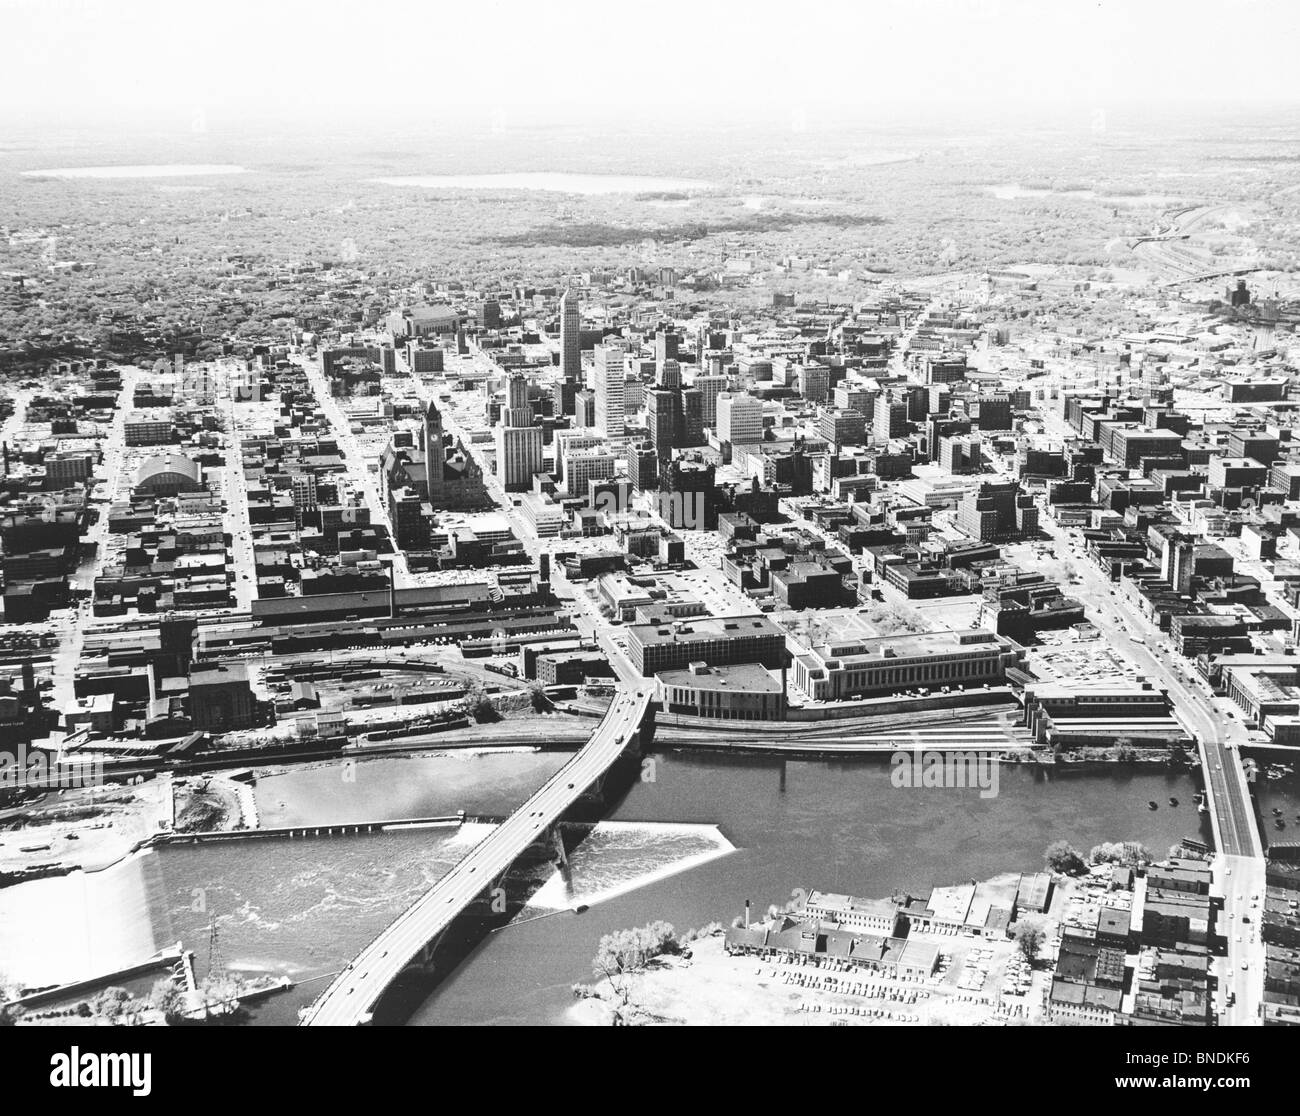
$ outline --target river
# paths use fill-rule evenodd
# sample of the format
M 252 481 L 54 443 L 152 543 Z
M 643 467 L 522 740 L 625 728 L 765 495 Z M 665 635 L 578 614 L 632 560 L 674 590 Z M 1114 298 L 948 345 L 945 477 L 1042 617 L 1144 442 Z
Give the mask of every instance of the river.
M 895 789 L 884 762 L 789 762 L 782 782 L 780 761 L 677 753 L 656 756 L 648 774 L 609 815 L 615 823 L 697 823 L 602 826 L 574 856 L 573 893 L 556 895 L 552 880 L 517 923 L 489 937 L 414 1015 L 414 1024 L 563 1023 L 573 982 L 590 980 L 589 963 L 601 934 L 664 917 L 680 930 L 735 917 L 748 897 L 759 911 L 800 885 L 872 896 L 1040 868 L 1045 846 L 1062 837 L 1084 850 L 1101 841 L 1139 840 L 1160 856 L 1181 837 L 1206 831 L 1193 806 L 1193 778 L 1182 771 L 1110 769 L 1048 773 L 1031 767 L 1002 767 L 997 797 L 981 798 L 978 789 Z M 217 922 L 216 961 L 234 969 L 290 975 L 307 983 L 256 1006 L 253 1023 L 286 1024 L 320 991 L 321 984 L 487 831 L 471 824 L 458 831 L 424 829 L 356 836 L 165 846 L 98 873 L 32 882 L 0 891 L 0 969 L 19 979 L 67 980 L 131 962 L 179 939 L 196 951 L 200 976 L 208 967 L 210 924 Z M 263 822 L 323 822 L 442 813 L 459 808 L 486 813 L 509 810 L 564 757 L 518 753 L 474 759 L 376 760 L 361 764 L 351 782 L 331 766 L 290 771 L 258 783 Z M 588 902 L 593 904 L 580 916 L 562 908 Z

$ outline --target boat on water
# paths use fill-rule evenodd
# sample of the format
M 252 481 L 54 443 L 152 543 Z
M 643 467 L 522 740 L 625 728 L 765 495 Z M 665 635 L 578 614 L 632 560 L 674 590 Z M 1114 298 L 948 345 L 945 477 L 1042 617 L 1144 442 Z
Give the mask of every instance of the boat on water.
M 1154 800 L 1149 800 L 1148 805 L 1148 809 L 1153 811 L 1158 810 L 1158 803 Z
M 1172 807 L 1177 807 L 1179 804 L 1179 800 L 1175 797 L 1170 796 L 1169 801 L 1169 805 Z
M 1286 822 L 1281 818 L 1276 818 L 1274 822 L 1276 828 L 1280 830 L 1286 828 Z

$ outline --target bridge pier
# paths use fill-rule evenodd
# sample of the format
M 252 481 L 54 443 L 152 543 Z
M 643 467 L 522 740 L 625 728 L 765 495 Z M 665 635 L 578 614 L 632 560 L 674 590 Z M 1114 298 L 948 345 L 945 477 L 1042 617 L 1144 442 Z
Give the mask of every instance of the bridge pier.
M 568 870 L 569 865 L 568 856 L 564 844 L 562 835 L 557 825 L 553 825 L 548 828 L 548 841 L 555 856 L 556 862 L 562 871 Z

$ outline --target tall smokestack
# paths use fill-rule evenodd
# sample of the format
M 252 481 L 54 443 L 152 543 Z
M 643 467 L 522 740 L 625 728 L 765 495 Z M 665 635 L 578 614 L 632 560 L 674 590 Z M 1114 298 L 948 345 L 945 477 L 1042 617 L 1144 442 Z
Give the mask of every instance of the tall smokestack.
M 748 898 L 745 902 L 745 927 L 747 930 L 750 926 L 751 902 Z

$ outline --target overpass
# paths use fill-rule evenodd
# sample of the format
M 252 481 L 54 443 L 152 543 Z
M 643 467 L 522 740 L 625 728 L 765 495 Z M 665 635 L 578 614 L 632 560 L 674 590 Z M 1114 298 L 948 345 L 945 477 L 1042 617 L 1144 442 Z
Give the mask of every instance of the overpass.
M 585 745 L 515 812 L 487 836 L 364 949 L 301 1015 L 300 1026 L 360 1025 L 371 1022 L 376 1004 L 405 970 L 428 963 L 437 940 L 476 899 L 499 886 L 502 878 L 524 851 L 538 841 L 551 839 L 554 825 L 592 786 L 599 786 L 616 761 L 629 749 L 638 747 L 637 734 L 650 711 L 655 687 L 650 679 L 635 686 L 621 684 L 607 712 Z

